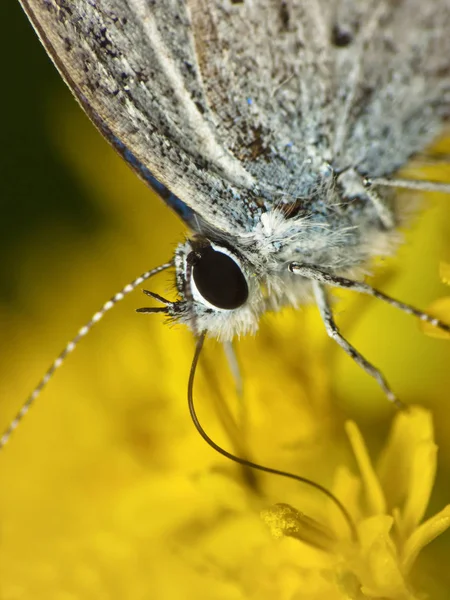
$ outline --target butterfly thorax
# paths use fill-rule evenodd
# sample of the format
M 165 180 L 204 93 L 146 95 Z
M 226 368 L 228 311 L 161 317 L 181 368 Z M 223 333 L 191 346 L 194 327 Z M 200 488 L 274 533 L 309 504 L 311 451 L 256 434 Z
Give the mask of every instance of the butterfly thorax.
M 311 285 L 309 280 L 292 273 L 289 268 L 290 263 L 300 263 L 319 268 L 333 275 L 357 275 L 363 272 L 372 255 L 388 254 L 398 237 L 392 227 L 387 227 L 371 194 L 366 188 L 363 177 L 349 169 L 344 172 L 319 179 L 313 197 L 294 197 L 284 194 L 271 198 L 248 195 L 245 201 L 253 206 L 254 226 L 250 231 L 233 236 L 225 234 L 201 221 L 197 221 L 196 234 L 178 247 L 175 259 L 177 289 L 181 297 L 180 301 L 172 305 L 170 316 L 187 324 L 197 331 L 205 331 L 222 340 L 230 340 L 233 336 L 257 331 L 260 315 L 268 310 L 277 310 L 286 305 L 297 306 L 309 301 L 311 297 Z M 376 195 L 377 201 L 395 218 L 395 207 L 388 196 L 382 197 Z

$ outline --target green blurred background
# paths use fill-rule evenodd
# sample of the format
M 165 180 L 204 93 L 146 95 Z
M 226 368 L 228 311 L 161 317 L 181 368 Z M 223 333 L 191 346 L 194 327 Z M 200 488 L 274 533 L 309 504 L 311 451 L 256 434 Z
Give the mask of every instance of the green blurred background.
M 168 259 L 186 230 L 106 145 L 77 106 L 40 45 L 18 3 L 10 0 L 0 3 L 2 73 L 0 171 L 0 327 L 0 423 L 4 426 L 64 344 L 104 301 L 140 273 Z M 74 540 L 74 528 L 84 521 L 71 505 L 84 506 L 83 515 L 89 514 L 92 493 L 107 496 L 115 489 L 129 489 L 137 469 L 156 468 L 163 481 L 168 463 L 180 474 L 195 466 L 219 461 L 191 429 L 185 405 L 186 380 L 193 345 L 188 331 L 163 327 L 158 317 L 150 321 L 134 314 L 134 308 L 148 304 L 138 292 L 99 325 L 93 340 L 86 340 L 39 401 L 1 458 L 0 545 L 8 598 L 59 598 L 55 573 L 45 574 L 35 557 L 42 552 L 47 565 L 57 565 L 62 547 L 49 541 L 52 536 Z M 331 458 L 329 451 L 342 436 L 339 429 L 347 415 L 359 422 L 374 454 L 382 445 L 394 413 L 376 386 L 325 339 L 314 308 L 266 318 L 259 338 L 242 341 L 240 348 L 251 397 L 271 385 L 256 381 L 270 368 L 279 369 L 274 379 L 299 394 L 318 389 L 326 401 L 307 409 L 311 424 L 300 435 L 301 457 L 293 461 L 297 470 L 327 479 L 344 451 Z M 450 499 L 450 343 L 425 337 L 413 320 L 373 301 L 355 297 L 338 304 L 338 314 L 356 346 L 381 368 L 404 402 L 424 404 L 433 410 L 440 453 L 438 480 L 429 511 L 437 512 Z M 450 214 L 447 197 L 429 196 L 428 209 L 407 234 L 408 242 L 377 276 L 375 283 L 391 294 L 423 308 L 450 290 L 438 280 L 439 260 L 450 260 Z M 427 586 L 437 598 L 447 599 L 450 581 L 447 565 L 450 542 L 448 534 L 439 539 L 421 556 Z M 292 408 L 267 396 L 257 409 L 277 423 L 275 437 L 292 441 Z M 167 294 L 172 285 L 165 274 L 149 288 Z M 223 361 L 217 369 L 224 389 L 232 389 Z M 129 590 L 106 593 L 104 597 L 139 598 Z M 139 543 L 132 537 L 116 546 L 128 551 Z M 317 469 L 317 456 L 330 457 L 328 465 Z M 264 459 L 263 434 L 255 453 Z M 442 168 L 438 176 L 450 181 L 450 173 Z M 81 477 L 82 486 L 70 488 L 75 477 Z M 88 475 L 85 468 L 93 463 L 99 468 Z M 114 454 L 119 443 L 126 447 L 120 456 Z M 100 511 L 87 518 L 98 523 Z M 266 459 L 273 463 L 275 457 L 266 450 Z M 117 532 L 117 523 L 104 528 Z M 74 563 L 69 552 L 66 568 Z M 90 554 L 81 543 L 79 553 Z M 98 590 L 92 597 L 103 597 Z

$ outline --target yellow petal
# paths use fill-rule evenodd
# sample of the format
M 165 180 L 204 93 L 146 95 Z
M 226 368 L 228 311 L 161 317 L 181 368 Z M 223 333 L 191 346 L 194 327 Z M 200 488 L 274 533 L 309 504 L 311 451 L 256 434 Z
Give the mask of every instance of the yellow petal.
M 392 489 L 398 481 L 400 495 L 396 496 L 397 506 L 404 500 L 405 504 L 398 516 L 397 525 L 400 540 L 406 540 L 419 524 L 423 517 L 428 504 L 436 473 L 437 453 L 437 448 L 434 442 L 434 433 L 431 413 L 420 407 L 412 407 L 396 416 L 393 439 L 397 442 L 392 444 L 390 455 L 386 453 L 384 462 L 385 478 Z
M 358 529 L 361 554 L 364 555 L 368 553 L 373 545 L 375 540 L 381 537 L 389 536 L 393 523 L 393 517 L 386 515 L 378 515 L 376 516 L 370 517 L 364 520 L 358 525 Z
M 361 582 L 361 590 L 366 597 L 375 598 L 408 598 L 406 583 L 400 568 L 396 549 L 390 535 L 393 522 L 393 518 L 385 515 L 378 515 L 362 522 L 359 528 L 362 560 L 360 564 L 358 576 Z
M 360 503 L 361 485 L 361 481 L 359 477 L 355 475 L 344 465 L 340 465 L 337 469 L 334 478 L 332 490 L 333 495 L 340 499 L 342 503 L 355 522 L 359 522 L 362 518 Z M 344 540 L 349 534 L 348 523 L 342 518 L 342 514 L 336 510 L 328 512 L 328 522 L 334 531 Z
M 377 467 L 377 473 L 388 503 L 388 513 L 407 502 L 405 510 L 400 513 L 397 524 L 403 539 L 409 536 L 412 530 L 422 519 L 431 492 L 435 474 L 436 460 L 434 442 L 434 434 L 431 413 L 420 406 L 411 406 L 405 411 L 399 412 L 396 416 L 392 426 L 388 441 L 380 457 Z
M 371 515 L 384 514 L 386 511 L 386 503 L 382 488 L 375 472 L 366 448 L 364 440 L 359 430 L 354 422 L 348 421 L 345 426 L 361 475 L 364 485 L 368 510 Z
M 429 519 L 414 531 L 404 546 L 402 555 L 402 562 L 404 573 L 408 573 L 420 551 L 434 539 L 450 527 L 450 505 L 447 505 L 443 510 Z

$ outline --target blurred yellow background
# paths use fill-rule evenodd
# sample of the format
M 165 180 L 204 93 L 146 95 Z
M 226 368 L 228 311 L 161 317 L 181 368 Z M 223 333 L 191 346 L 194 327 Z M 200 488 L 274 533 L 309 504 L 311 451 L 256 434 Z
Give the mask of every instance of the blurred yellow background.
M 139 290 L 109 313 L 57 374 L 0 457 L 0 600 L 187 598 L 254 598 L 252 582 L 265 563 L 256 558 L 260 544 L 273 544 L 258 511 L 269 503 L 282 500 L 317 518 L 327 510 L 324 498 L 292 482 L 257 476 L 266 498 L 249 498 L 240 470 L 207 447 L 191 425 L 186 404 L 187 377 L 194 347 L 191 334 L 182 327 L 164 325 L 160 315 L 135 315 L 134 309 L 149 304 Z M 62 347 L 103 303 L 137 275 L 167 260 L 186 232 L 182 223 L 136 177 L 100 137 L 63 85 L 17 4 L 1 4 L 0 19 L 8 27 L 2 38 L 3 73 L 0 175 L 1 196 L 0 243 L 0 426 L 5 427 Z M 236 349 L 243 365 L 246 424 L 245 443 L 252 457 L 263 464 L 288 469 L 330 486 L 336 465 L 351 459 L 343 428 L 344 419 L 353 418 L 361 428 L 374 457 L 384 443 L 394 412 L 376 385 L 327 339 L 314 307 L 265 317 L 257 337 L 240 341 Z M 338 320 L 357 348 L 379 367 L 404 403 L 424 405 L 433 411 L 439 455 L 437 480 L 429 511 L 434 514 L 450 500 L 450 343 L 424 336 L 415 320 L 371 299 L 343 295 L 337 307 Z M 423 308 L 450 292 L 439 280 L 439 261 L 450 260 L 450 204 L 446 196 L 428 195 L 423 203 L 427 208 L 406 233 L 407 243 L 379 269 L 373 283 L 389 294 Z M 210 340 L 204 353 L 219 388 L 200 375 L 196 394 L 199 413 L 212 437 L 232 450 L 233 444 L 217 417 L 217 406 L 227 405 L 236 417 L 242 410 L 220 348 Z M 417 580 L 436 599 L 448 598 L 450 535 L 447 531 L 423 552 L 417 566 Z M 143 286 L 170 297 L 175 293 L 169 272 Z M 245 583 L 234 574 L 239 564 L 255 554 L 254 572 Z M 450 182 L 449 166 L 432 174 Z

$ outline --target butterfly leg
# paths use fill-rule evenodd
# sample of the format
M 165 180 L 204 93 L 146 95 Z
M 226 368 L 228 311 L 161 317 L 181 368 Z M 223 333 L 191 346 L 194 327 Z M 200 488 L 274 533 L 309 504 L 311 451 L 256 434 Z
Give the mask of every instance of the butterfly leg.
M 327 332 L 330 337 L 337 342 L 346 353 L 363 369 L 376 380 L 389 400 L 396 405 L 397 408 L 404 409 L 405 405 L 398 399 L 388 385 L 382 373 L 362 356 L 341 334 L 334 320 L 326 290 L 324 285 L 317 281 L 312 282 L 316 302 Z
M 383 226 L 387 230 L 391 230 L 395 228 L 397 224 L 396 221 L 395 216 L 389 205 L 386 202 L 373 188 L 367 187 L 366 192 L 371 202 L 378 214 L 378 216 Z
M 316 267 L 293 262 L 289 266 L 289 270 L 293 273 L 304 277 L 313 281 L 334 287 L 349 289 L 356 292 L 370 295 L 385 302 L 406 313 L 412 315 L 429 324 L 442 330 L 450 333 L 450 325 L 410 305 L 397 300 L 379 291 L 366 283 L 357 281 L 334 275 Z
M 235 349 L 232 342 L 224 342 L 223 345 L 224 351 L 228 364 L 230 370 L 234 381 L 236 393 L 241 402 L 243 398 L 243 379 L 241 373 L 239 361 L 236 354 Z
M 226 359 L 235 384 L 235 389 L 238 400 L 238 406 L 237 425 L 242 440 L 248 439 L 248 426 L 249 422 L 248 413 L 248 407 L 245 402 L 244 393 L 243 378 L 241 372 L 241 366 L 233 342 L 224 342 L 223 347 Z M 259 493 L 259 484 L 255 474 L 251 471 L 246 471 L 244 475 L 248 484 L 255 492 Z

